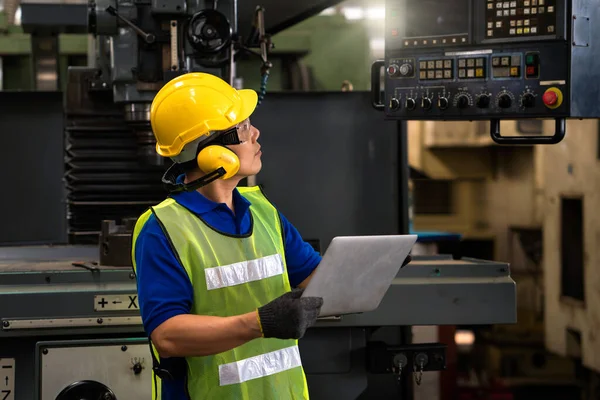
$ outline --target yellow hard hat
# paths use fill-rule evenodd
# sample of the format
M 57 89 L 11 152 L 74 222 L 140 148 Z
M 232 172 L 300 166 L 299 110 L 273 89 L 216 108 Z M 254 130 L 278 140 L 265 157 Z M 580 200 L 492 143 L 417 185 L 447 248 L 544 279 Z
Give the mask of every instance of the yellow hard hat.
M 214 75 L 206 73 L 187 73 L 173 79 L 164 85 L 156 95 L 151 105 L 150 116 L 151 125 L 156 141 L 156 150 L 162 157 L 174 157 L 180 154 L 186 144 L 190 143 L 204 135 L 208 136 L 215 131 L 225 130 L 232 127 L 250 117 L 257 105 L 258 97 L 256 91 L 248 89 L 237 90 L 220 78 Z

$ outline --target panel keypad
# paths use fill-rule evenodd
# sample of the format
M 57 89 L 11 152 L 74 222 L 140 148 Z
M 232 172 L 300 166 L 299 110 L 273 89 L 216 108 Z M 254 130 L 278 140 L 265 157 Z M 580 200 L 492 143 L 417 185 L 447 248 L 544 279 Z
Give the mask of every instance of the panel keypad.
M 486 15 L 486 39 L 506 38 L 524 36 L 531 36 L 554 35 L 556 30 L 556 23 L 557 19 L 556 8 L 556 0 L 526 0 L 508 1 L 486 0 L 487 4 Z
M 484 79 L 487 77 L 486 68 L 486 57 L 477 57 L 475 58 L 462 58 L 458 60 L 458 79 Z
M 492 74 L 493 78 L 522 78 L 521 64 L 522 57 L 520 54 L 514 55 L 508 55 L 502 55 L 498 56 L 494 55 L 492 58 Z
M 454 79 L 454 60 L 450 59 L 439 59 L 437 60 L 423 60 L 419 62 L 419 80 L 433 80 Z

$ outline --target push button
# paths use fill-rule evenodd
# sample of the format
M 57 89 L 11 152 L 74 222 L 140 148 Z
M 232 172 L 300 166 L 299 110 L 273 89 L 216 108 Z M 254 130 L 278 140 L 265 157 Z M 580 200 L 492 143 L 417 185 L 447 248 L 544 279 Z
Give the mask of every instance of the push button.
M 539 70 L 540 72 L 539 63 L 539 55 L 536 53 L 528 53 L 525 60 L 526 68 L 526 78 L 531 79 L 535 79 L 539 78 Z
M 558 100 L 558 96 L 555 92 L 551 91 L 549 91 L 545 93 L 543 97 L 544 103 L 548 106 L 555 106 Z
M 543 102 L 546 107 L 551 109 L 555 109 L 559 108 L 562 104 L 563 100 L 563 95 L 560 89 L 554 87 L 548 89 L 544 94 L 542 98 Z

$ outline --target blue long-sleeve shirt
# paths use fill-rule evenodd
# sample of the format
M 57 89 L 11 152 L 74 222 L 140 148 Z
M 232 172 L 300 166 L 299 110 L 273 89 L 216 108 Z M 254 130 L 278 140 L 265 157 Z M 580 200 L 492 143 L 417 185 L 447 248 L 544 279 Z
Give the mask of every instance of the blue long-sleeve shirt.
M 152 215 L 143 226 L 136 241 L 135 252 L 135 259 L 137 267 L 138 295 L 141 314 L 145 331 L 149 335 L 163 322 L 177 315 L 189 314 L 194 300 L 193 289 L 186 272 L 177 259 L 169 243 L 156 218 Z M 225 233 L 238 235 L 247 233 L 250 228 L 250 203 L 234 189 L 233 200 L 235 213 L 224 204 L 211 201 L 196 191 L 173 194 L 173 199 L 192 212 L 199 215 L 210 225 L 217 230 Z M 298 231 L 283 215 L 279 213 L 283 229 L 287 270 L 292 287 L 296 286 L 309 276 L 321 260 L 321 256 L 307 243 L 302 238 Z M 186 400 L 184 379 L 179 378 L 173 381 L 162 381 L 162 400 Z M 160 362 L 166 366 L 176 360 L 167 359 Z

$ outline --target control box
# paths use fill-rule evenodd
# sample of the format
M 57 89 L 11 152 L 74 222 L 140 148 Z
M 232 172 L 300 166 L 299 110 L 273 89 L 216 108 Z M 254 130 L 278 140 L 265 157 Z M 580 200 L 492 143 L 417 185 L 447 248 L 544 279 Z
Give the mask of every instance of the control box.
M 386 0 L 386 27 L 385 60 L 374 62 L 372 73 L 373 106 L 385 112 L 388 119 L 419 120 L 491 120 L 491 135 L 497 143 L 556 143 L 564 138 L 565 118 L 599 118 L 600 113 L 600 44 L 597 39 L 600 35 L 600 0 L 525 0 L 509 1 L 487 0 Z M 499 132 L 500 120 L 522 118 L 556 118 L 555 136 L 502 137 Z M 381 68 L 385 68 L 385 85 L 382 96 L 380 83 Z

